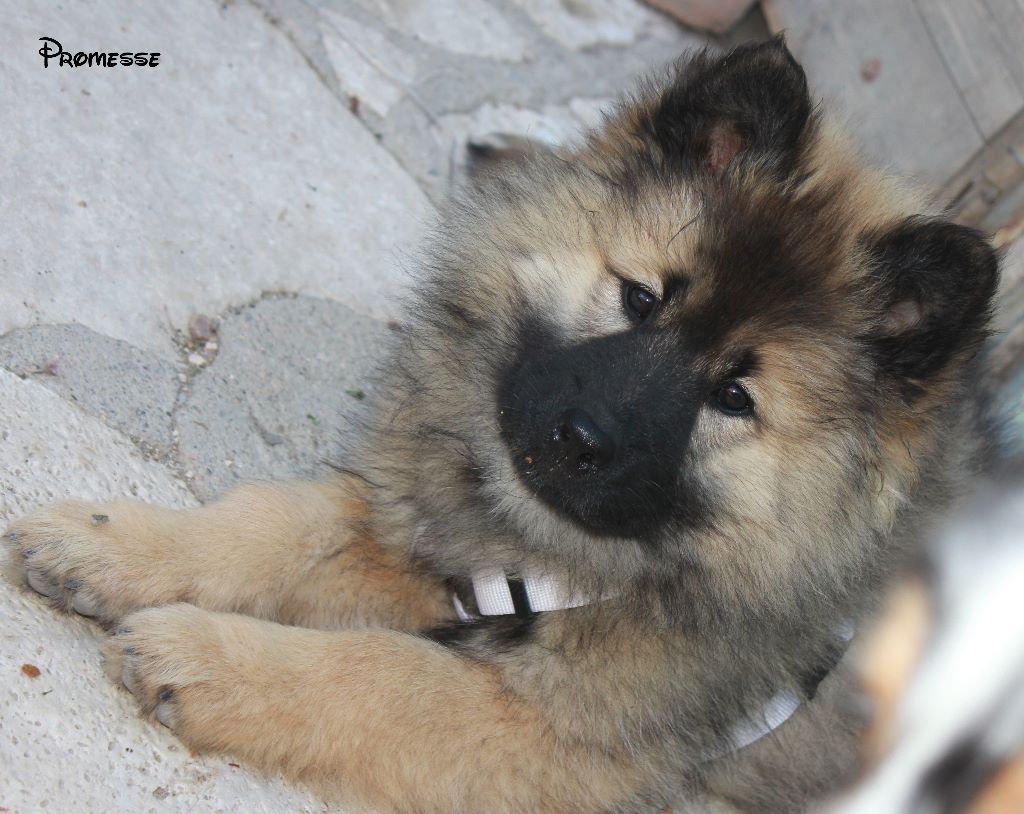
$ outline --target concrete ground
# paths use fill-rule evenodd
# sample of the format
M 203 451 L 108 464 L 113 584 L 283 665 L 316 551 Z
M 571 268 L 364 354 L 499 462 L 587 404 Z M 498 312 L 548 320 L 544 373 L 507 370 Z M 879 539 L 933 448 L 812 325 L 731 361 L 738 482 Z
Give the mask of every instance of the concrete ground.
M 465 139 L 503 130 L 553 142 L 574 138 L 632 79 L 702 40 L 633 0 L 422 0 L 180 0 L 176 3 L 0 1 L 5 22 L 0 31 L 0 224 L 0 525 L 41 503 L 69 496 L 98 499 L 128 494 L 170 506 L 192 506 L 243 478 L 317 475 L 369 386 L 368 375 L 396 324 L 418 243 L 464 168 Z M 86 620 L 58 617 L 33 595 L 0 579 L 0 811 L 265 812 L 326 810 L 324 804 L 302 791 L 215 757 L 194 756 L 166 731 L 139 718 L 130 697 L 104 678 L 97 650 L 102 633 Z M 157 68 L 43 68 L 39 37 L 57 38 L 66 50 L 160 51 Z

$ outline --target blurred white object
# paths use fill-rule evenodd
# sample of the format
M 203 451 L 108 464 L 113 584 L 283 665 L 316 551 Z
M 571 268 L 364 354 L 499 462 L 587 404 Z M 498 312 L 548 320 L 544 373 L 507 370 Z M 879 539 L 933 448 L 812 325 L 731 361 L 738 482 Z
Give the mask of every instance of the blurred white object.
M 949 814 L 979 810 L 973 807 L 999 771 L 1024 755 L 1024 490 L 1019 485 L 1012 491 L 992 486 L 982 501 L 951 524 L 929 553 L 925 576 L 931 604 L 931 617 L 922 654 L 901 695 L 891 726 L 892 735 L 885 756 L 855 789 L 832 810 L 836 814 Z M 1013 801 L 987 794 L 985 812 L 1023 812 L 1018 779 Z

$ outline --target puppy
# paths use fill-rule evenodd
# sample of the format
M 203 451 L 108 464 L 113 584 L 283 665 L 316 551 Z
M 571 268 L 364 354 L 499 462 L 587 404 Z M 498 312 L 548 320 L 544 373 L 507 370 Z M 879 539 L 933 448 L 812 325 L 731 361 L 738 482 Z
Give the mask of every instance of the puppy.
M 780 38 L 718 55 L 698 53 L 624 102 L 571 158 L 542 153 L 477 183 L 452 205 L 428 250 L 407 328 L 385 372 L 365 439 L 325 482 L 248 484 L 197 510 L 173 511 L 128 501 L 47 506 L 14 523 L 7 533 L 29 585 L 63 608 L 90 615 L 113 628 L 107 663 L 143 708 L 196 749 L 220 751 L 382 810 L 409 812 L 654 812 L 682 798 L 687 810 L 797 811 L 848 775 L 858 721 L 841 704 L 844 671 L 836 666 L 850 631 L 873 605 L 886 573 L 972 473 L 983 438 L 972 390 L 998 272 L 995 254 L 980 234 L 943 220 L 898 182 L 866 167 L 810 99 L 804 74 Z

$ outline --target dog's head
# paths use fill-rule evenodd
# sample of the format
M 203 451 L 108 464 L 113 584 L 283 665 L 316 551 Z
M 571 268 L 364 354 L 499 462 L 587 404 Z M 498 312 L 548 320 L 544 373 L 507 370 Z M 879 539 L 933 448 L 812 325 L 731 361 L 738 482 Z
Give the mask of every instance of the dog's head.
M 632 98 L 572 157 L 539 156 L 507 176 L 491 179 L 456 206 L 434 260 L 437 273 L 425 290 L 421 341 L 436 373 L 433 397 L 442 408 L 420 407 L 463 443 L 475 491 L 490 510 L 537 548 L 562 548 L 590 561 L 614 550 L 616 565 L 665 567 L 651 552 L 675 551 L 689 567 L 713 560 L 742 567 L 747 580 L 771 580 L 776 573 L 815 572 L 814 563 L 861 557 L 885 532 L 929 461 L 941 458 L 952 405 L 959 399 L 966 362 L 980 346 L 997 277 L 996 257 L 981 235 L 928 214 L 918 199 L 897 183 L 866 168 L 813 107 L 802 70 L 779 39 L 715 56 L 705 53 L 678 64 L 667 81 Z

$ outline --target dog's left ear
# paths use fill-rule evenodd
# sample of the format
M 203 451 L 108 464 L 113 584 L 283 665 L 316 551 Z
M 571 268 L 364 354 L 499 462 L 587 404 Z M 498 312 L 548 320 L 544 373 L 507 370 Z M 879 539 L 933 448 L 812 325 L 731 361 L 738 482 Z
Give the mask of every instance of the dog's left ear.
M 640 123 L 646 140 L 657 147 L 664 161 L 692 173 L 705 171 L 718 175 L 738 156 L 756 158 L 781 174 L 788 172 L 796 162 L 802 137 L 811 117 L 812 107 L 805 75 L 779 35 L 769 41 L 740 46 L 720 57 L 704 52 L 677 66 L 676 79 L 662 92 Z
M 878 323 L 870 340 L 881 370 L 909 385 L 937 374 L 957 353 L 974 351 L 986 337 L 992 299 L 998 285 L 998 258 L 990 242 L 979 232 L 941 219 L 909 218 L 883 234 L 866 240 L 871 266 L 870 290 L 880 309 Z

